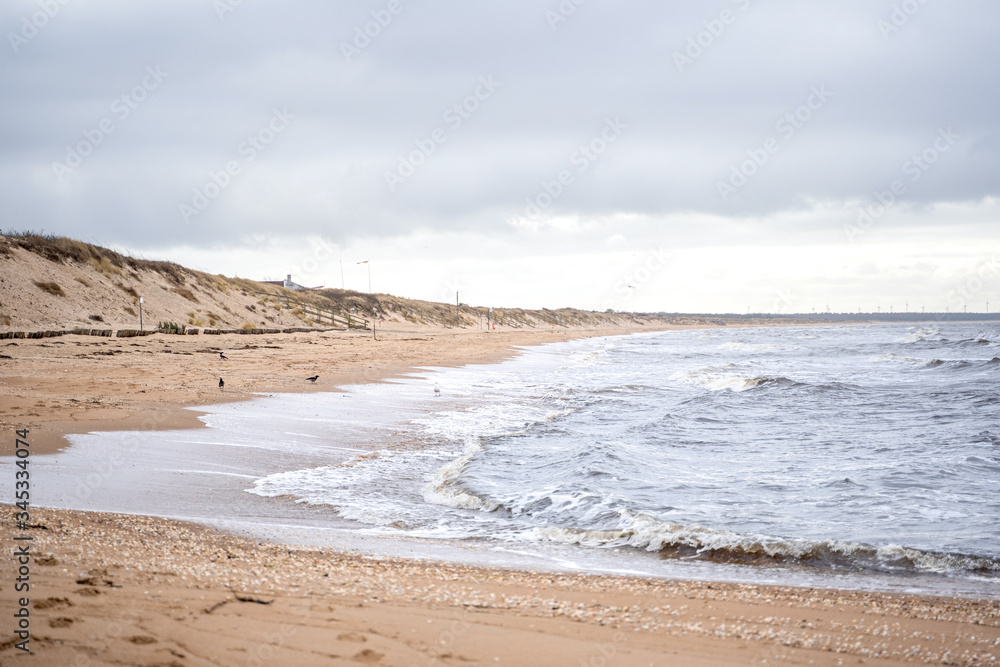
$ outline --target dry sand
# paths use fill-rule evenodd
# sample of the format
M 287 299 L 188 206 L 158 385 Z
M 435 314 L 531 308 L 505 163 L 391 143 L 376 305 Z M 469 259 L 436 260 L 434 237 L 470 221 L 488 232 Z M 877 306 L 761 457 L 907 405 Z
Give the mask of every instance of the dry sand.
M 32 512 L 31 655 L 21 655 L 10 640 L 0 645 L 0 665 L 336 665 L 576 665 L 921 664 L 1000 665 L 1000 602 L 804 589 L 524 572 L 388 559 L 261 543 L 187 524 L 143 517 L 38 509 Z M 338 332 L 263 336 L 156 336 L 139 339 L 64 338 L 0 342 L 0 388 L 5 452 L 9 455 L 15 427 L 29 426 L 35 456 L 60 446 L 62 433 L 106 429 L 193 426 L 199 422 L 180 407 L 249 397 L 253 392 L 327 391 L 339 384 L 386 379 L 416 367 L 496 361 L 511 353 L 512 347 L 614 331 L 515 331 L 491 333 L 401 329 L 379 333 Z M 3 558 L 0 637 L 12 637 L 16 594 L 13 589 L 14 559 Z M 0 511 L 0 530 L 6 554 L 12 554 L 17 531 L 10 506 Z M 219 375 L 227 379 L 224 393 L 217 388 Z M 315 387 L 303 378 L 319 372 Z

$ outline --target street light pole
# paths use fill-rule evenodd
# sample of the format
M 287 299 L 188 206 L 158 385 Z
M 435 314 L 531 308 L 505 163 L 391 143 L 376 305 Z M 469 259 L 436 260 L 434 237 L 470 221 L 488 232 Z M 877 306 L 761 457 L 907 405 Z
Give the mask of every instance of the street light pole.
M 368 264 L 368 277 L 369 289 L 368 293 L 370 294 L 372 293 L 371 286 L 371 277 L 370 264 L 369 260 L 366 260 L 357 262 L 357 264 Z

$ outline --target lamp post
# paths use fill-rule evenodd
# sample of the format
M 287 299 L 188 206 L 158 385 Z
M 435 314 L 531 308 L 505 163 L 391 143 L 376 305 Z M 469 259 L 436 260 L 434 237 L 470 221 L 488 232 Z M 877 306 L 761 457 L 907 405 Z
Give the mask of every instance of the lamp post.
M 367 264 L 368 266 L 368 274 L 369 292 L 367 293 L 371 294 L 372 293 L 371 286 L 371 279 L 370 264 L 369 260 L 363 260 L 365 261 L 360 261 L 356 263 L 359 264 Z

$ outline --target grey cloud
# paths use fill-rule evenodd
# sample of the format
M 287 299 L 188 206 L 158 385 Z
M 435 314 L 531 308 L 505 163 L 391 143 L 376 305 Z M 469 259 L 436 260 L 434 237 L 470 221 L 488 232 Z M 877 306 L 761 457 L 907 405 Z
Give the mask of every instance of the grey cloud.
M 892 13 L 893 3 L 856 0 L 826 5 L 780 2 L 583 4 L 553 31 L 545 15 L 560 3 L 434 3 L 400 0 L 401 11 L 348 62 L 341 50 L 389 2 L 242 4 L 219 20 L 209 2 L 158 2 L 123 8 L 111 3 L 70 2 L 17 53 L 3 52 L 0 174 L 7 227 L 31 227 L 143 247 L 181 243 L 211 244 L 255 233 L 321 233 L 338 241 L 363 236 L 397 236 L 417 228 L 512 234 L 508 220 L 570 163 L 575 149 L 597 135 L 606 118 L 621 117 L 630 127 L 545 212 L 599 219 L 621 213 L 666 217 L 686 212 L 726 216 L 757 234 L 775 231 L 760 219 L 813 202 L 866 200 L 897 177 L 906 158 L 932 142 L 939 127 L 952 127 L 962 138 L 905 196 L 908 207 L 997 196 L 1000 47 L 990 32 L 1000 10 L 987 1 L 929 2 L 898 31 L 884 39 L 876 23 Z M 241 160 L 238 145 L 266 125 L 274 107 L 289 109 L 297 118 L 190 224 L 184 224 L 177 208 L 230 160 Z M 812 86 L 826 85 L 835 94 L 729 201 L 721 201 L 715 184 L 777 132 L 776 120 L 804 103 Z M 148 66 L 159 66 L 170 75 L 62 182 L 52 172 L 52 164 L 111 112 L 112 100 L 134 88 Z M 448 138 L 392 193 L 384 177 L 438 127 Z M 442 115 L 490 74 L 503 84 L 460 127 L 451 128 Z M 736 18 L 680 73 L 673 57 L 727 9 Z M 0 9 L 0 25 L 17 33 L 22 17 L 38 10 L 34 2 L 11 2 Z

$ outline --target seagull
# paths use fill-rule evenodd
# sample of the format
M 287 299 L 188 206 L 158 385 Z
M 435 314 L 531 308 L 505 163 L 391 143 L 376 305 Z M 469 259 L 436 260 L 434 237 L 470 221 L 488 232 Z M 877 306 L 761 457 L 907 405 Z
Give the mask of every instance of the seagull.
M 223 352 L 220 351 L 219 355 L 222 360 L 226 360 L 229 358 L 225 356 Z
M 220 376 L 219 381 L 219 388 L 222 389 L 224 388 L 224 382 L 222 378 Z
M 434 386 L 434 392 L 436 397 L 440 397 L 441 393 L 440 389 L 436 383 Z
M 318 375 L 314 375 L 305 379 L 309 381 L 315 383 L 319 376 Z

